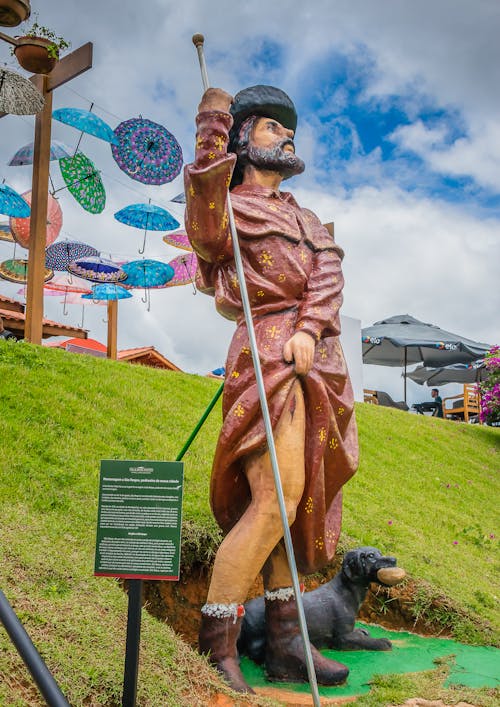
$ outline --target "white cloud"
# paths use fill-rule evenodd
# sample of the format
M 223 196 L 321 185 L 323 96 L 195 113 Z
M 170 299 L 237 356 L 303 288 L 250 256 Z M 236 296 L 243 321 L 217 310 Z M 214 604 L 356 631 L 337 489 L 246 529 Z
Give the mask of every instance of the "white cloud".
M 490 121 L 474 127 L 471 133 L 466 137 L 461 137 L 451 144 L 446 141 L 447 133 L 445 126 L 427 128 L 420 120 L 410 125 L 400 127 L 390 136 L 401 148 L 415 152 L 436 172 L 456 176 L 470 176 L 480 185 L 497 193 L 500 191 L 500 127 L 496 121 Z

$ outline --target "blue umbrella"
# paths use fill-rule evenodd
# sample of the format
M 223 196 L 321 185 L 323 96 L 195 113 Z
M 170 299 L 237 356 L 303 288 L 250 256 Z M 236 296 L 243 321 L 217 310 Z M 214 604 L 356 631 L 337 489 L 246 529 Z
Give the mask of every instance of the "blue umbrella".
M 18 149 L 7 165 L 12 166 L 19 166 L 28 165 L 33 163 L 34 147 L 34 142 L 31 142 Z M 61 142 L 56 140 L 52 140 L 50 150 L 50 161 L 59 160 L 72 155 L 73 151 Z
M 160 207 L 150 204 L 139 203 L 130 205 L 122 209 L 114 214 L 115 219 L 122 223 L 145 231 L 143 246 L 139 253 L 143 254 L 145 247 L 146 233 L 148 230 L 159 231 L 167 231 L 174 230 L 180 227 L 180 223 L 166 210 Z
M 55 110 L 52 114 L 53 118 L 63 123 L 76 128 L 82 132 L 92 135 L 109 143 L 118 144 L 118 140 L 112 128 L 96 114 L 86 110 L 75 108 L 63 108 Z
M 112 301 L 122 299 L 131 298 L 133 295 L 124 288 L 116 283 L 105 283 L 101 284 L 92 285 L 92 293 L 82 295 L 81 299 L 99 301 Z
M 0 184 L 0 213 L 17 218 L 26 218 L 30 216 L 30 206 L 20 194 L 6 184 Z
M 124 286 L 128 288 L 144 288 L 146 292 L 146 296 L 141 300 L 148 304 L 148 312 L 150 308 L 150 288 L 162 287 L 174 277 L 175 271 L 171 266 L 158 260 L 145 259 L 130 262 L 123 265 L 122 268 L 127 274 L 127 278 Z

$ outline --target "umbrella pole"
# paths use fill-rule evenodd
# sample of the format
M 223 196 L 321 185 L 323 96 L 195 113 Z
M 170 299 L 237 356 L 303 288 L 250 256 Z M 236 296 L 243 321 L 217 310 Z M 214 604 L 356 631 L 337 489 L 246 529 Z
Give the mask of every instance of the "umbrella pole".
M 270 416 L 268 406 L 250 305 L 237 232 L 229 191 L 227 191 L 227 208 L 230 230 L 232 238 L 235 264 L 239 283 L 242 302 L 249 339 L 267 442 L 283 530 L 283 537 L 294 591 L 298 614 L 299 626 L 302 638 L 309 683 L 314 706 L 320 707 L 320 700 L 316 676 L 308 633 L 295 557 L 279 469 Z M 204 36 L 196 33 L 192 39 L 197 50 L 204 89 L 210 88 L 203 50 Z
M 404 401 L 406 404 L 407 396 L 407 348 L 405 345 L 404 350 Z

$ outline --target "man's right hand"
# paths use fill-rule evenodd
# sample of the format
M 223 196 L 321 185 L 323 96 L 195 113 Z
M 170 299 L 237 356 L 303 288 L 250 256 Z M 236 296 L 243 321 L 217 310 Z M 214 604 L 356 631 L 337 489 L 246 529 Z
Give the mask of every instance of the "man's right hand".
M 208 88 L 205 92 L 199 105 L 198 110 L 199 113 L 206 111 L 217 111 L 229 112 L 229 108 L 233 101 L 233 97 L 221 88 Z

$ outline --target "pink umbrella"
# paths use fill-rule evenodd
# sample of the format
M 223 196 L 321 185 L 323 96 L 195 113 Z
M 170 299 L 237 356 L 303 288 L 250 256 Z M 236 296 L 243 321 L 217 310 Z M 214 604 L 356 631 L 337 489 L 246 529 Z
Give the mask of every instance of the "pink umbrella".
M 194 252 L 179 255 L 168 263 L 174 270 L 174 277 L 164 286 L 167 287 L 178 286 L 192 283 L 194 292 L 196 291 L 194 282 L 198 264 L 197 262 L 197 258 Z
M 188 251 L 192 251 L 193 249 L 189 241 L 187 234 L 183 231 L 178 231 L 180 232 L 168 233 L 164 236 L 163 235 L 163 240 L 166 244 L 174 246 L 180 249 Z
M 61 230 L 63 218 L 61 208 L 57 199 L 50 194 L 48 196 L 47 217 L 46 246 L 52 244 L 57 238 Z M 30 217 L 22 218 L 10 217 L 10 228 L 15 241 L 25 248 L 29 248 L 30 230 Z M 21 196 L 31 205 L 32 192 L 28 191 Z
M 88 281 L 72 276 L 72 281 L 70 282 L 67 275 L 60 275 L 55 277 L 44 286 L 44 294 L 50 296 L 59 296 L 64 293 L 63 308 L 63 314 L 67 315 L 66 305 L 68 302 L 68 293 L 78 294 L 79 298 L 83 294 L 87 294 L 91 292 Z

